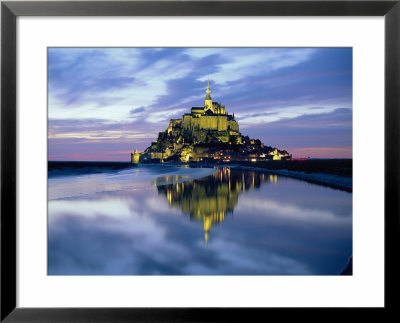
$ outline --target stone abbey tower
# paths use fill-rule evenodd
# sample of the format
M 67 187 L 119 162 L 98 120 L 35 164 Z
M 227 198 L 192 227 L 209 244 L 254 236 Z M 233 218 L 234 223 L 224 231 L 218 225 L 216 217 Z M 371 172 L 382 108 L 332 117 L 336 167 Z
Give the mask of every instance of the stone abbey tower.
M 191 107 L 191 113 L 184 114 L 181 119 L 171 119 L 167 131 L 167 133 L 177 137 L 183 131 L 192 135 L 196 142 L 205 142 L 207 134 L 209 136 L 214 135 L 215 139 L 224 143 L 228 143 L 230 140 L 236 143 L 241 143 L 241 135 L 239 132 L 239 126 L 233 115 L 229 115 L 226 111 L 225 106 L 223 106 L 219 103 L 212 101 L 210 87 L 208 82 L 206 93 L 203 107 Z

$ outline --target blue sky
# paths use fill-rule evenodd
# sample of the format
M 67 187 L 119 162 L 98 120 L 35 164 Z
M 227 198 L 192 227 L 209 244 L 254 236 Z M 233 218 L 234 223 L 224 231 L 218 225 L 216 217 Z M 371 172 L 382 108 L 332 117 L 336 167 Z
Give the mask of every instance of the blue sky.
M 166 129 L 171 118 L 179 118 L 193 106 L 203 106 L 208 77 L 213 100 L 224 104 L 229 113 L 234 113 L 243 135 L 259 139 L 266 145 L 288 150 L 295 157 L 352 158 L 352 48 L 48 48 L 48 116 L 49 160 L 129 160 L 131 151 L 135 149 L 142 151 L 155 140 L 159 132 Z

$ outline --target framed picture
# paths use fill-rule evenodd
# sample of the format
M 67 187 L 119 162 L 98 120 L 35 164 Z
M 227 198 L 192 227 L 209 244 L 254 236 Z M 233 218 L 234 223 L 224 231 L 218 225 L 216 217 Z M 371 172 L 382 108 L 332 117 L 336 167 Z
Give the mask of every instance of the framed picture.
M 376 315 L 396 310 L 392 291 L 399 285 L 395 272 L 398 249 L 398 195 L 399 23 L 400 5 L 398 1 L 202 1 L 42 2 L 3 1 L 2 5 L 1 214 L 1 320 L 7 322 L 32 321 L 77 322 L 94 321 L 234 321 L 243 316 L 288 309 L 301 313 L 303 309 L 377 308 Z

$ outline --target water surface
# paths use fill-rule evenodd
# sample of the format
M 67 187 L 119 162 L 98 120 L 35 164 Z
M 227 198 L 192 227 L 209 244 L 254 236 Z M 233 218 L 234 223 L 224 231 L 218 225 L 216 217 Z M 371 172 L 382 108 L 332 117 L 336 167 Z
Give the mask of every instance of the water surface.
M 352 194 L 342 191 L 286 177 L 260 172 L 224 167 L 193 168 L 169 165 L 140 165 L 124 169 L 98 173 L 63 176 L 50 176 L 48 182 L 48 274 L 53 275 L 338 275 L 345 266 L 352 253 Z

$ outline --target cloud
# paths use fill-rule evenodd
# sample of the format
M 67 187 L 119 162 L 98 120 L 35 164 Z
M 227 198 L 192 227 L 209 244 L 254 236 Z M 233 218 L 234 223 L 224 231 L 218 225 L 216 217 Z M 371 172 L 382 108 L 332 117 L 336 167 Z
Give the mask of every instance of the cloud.
M 338 158 L 342 157 L 347 158 L 351 157 L 352 137 L 352 110 L 345 108 L 338 108 L 330 112 L 317 114 L 315 109 L 310 110 L 310 114 L 305 114 L 291 118 L 284 118 L 267 122 L 263 122 L 246 125 L 240 131 L 247 133 L 253 138 L 259 138 L 267 145 L 278 147 L 284 147 L 296 156 L 324 157 L 325 158 L 329 156 Z M 327 153 L 322 153 L 324 147 Z M 311 148 L 313 148 L 313 152 L 311 154 Z
M 146 108 L 142 106 L 141 107 L 135 108 L 131 110 L 130 109 L 130 114 L 136 115 L 134 114 L 140 114 L 142 112 L 146 111 Z

